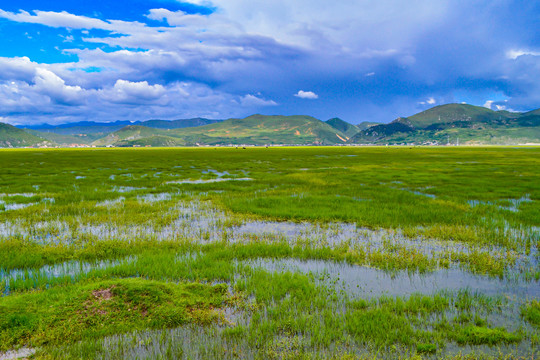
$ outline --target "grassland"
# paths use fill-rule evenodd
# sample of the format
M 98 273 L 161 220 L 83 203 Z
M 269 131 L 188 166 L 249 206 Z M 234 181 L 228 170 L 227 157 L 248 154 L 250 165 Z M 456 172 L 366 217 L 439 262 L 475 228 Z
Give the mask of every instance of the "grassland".
M 539 344 L 540 152 L 540 148 L 341 148 L 297 148 L 18 150 L 0 150 L 0 317 L 0 351 L 31 348 L 35 358 L 134 358 L 417 359 L 536 358 Z

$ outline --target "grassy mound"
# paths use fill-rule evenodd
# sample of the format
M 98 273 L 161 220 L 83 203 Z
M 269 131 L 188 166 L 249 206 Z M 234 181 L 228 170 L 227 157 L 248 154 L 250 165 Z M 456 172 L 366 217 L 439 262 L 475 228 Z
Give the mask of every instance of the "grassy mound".
M 223 303 L 228 288 L 224 285 L 206 285 L 198 283 L 178 284 L 132 278 L 106 281 L 54 288 L 48 290 L 0 298 L 0 350 L 6 350 L 18 346 L 28 345 L 33 347 L 48 344 L 58 344 L 74 342 L 82 339 L 99 337 L 141 329 L 174 327 L 187 323 L 205 324 L 217 320 L 219 315 L 214 309 Z

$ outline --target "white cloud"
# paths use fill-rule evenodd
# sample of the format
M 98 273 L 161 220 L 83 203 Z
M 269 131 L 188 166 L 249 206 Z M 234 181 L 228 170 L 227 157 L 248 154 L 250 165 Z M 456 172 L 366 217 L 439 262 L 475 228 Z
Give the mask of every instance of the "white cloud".
M 365 116 L 365 108 L 371 104 L 380 121 L 390 110 L 389 102 L 379 106 L 378 96 L 388 90 L 395 103 L 408 102 L 408 109 L 417 106 L 416 99 L 422 99 L 422 106 L 447 102 L 443 84 L 455 84 L 456 79 L 477 79 L 471 87 L 481 87 L 486 81 L 503 82 L 512 101 L 507 107 L 522 108 L 539 101 L 537 59 L 540 54 L 527 37 L 506 36 L 506 31 L 484 25 L 486 21 L 476 21 L 470 28 L 456 27 L 452 19 L 459 19 L 477 7 L 465 2 L 458 6 L 443 1 L 419 0 L 413 4 L 397 0 L 364 0 L 329 2 L 325 0 L 211 0 L 187 0 L 191 3 L 211 7 L 217 10 L 208 16 L 164 9 L 152 9 L 140 16 L 163 23 L 114 20 L 52 11 L 0 11 L 0 17 L 19 22 L 37 24 L 58 28 L 80 29 L 65 37 L 66 41 L 77 40 L 72 44 L 58 40 L 57 49 L 79 58 L 75 63 L 40 64 L 25 58 L 0 58 L 0 98 L 6 108 L 0 110 L 0 115 L 11 116 L 6 109 L 31 114 L 31 109 L 38 108 L 53 119 L 68 111 L 67 117 L 97 116 L 119 118 L 153 116 L 178 116 L 182 114 L 215 117 L 237 116 L 248 107 L 280 105 L 285 109 L 295 99 L 289 95 L 300 87 L 321 89 L 327 84 L 351 108 Z M 366 82 L 376 91 L 365 91 L 361 100 L 351 99 L 357 80 Z M 280 94 L 283 105 L 262 97 L 255 90 L 268 94 Z M 301 90 L 293 96 L 305 99 L 318 99 L 314 92 Z M 466 49 L 468 56 L 454 57 L 447 49 Z M 482 13 L 480 20 L 496 15 L 494 6 Z M 309 111 L 309 102 L 299 103 L 298 111 Z M 525 104 L 515 104 L 515 98 L 529 96 Z M 61 108 L 62 104 L 79 104 L 68 110 Z M 440 34 L 446 38 L 444 43 L 432 34 Z M 84 72 L 89 68 L 100 68 L 98 72 Z M 81 44 L 79 33 L 85 34 Z M 93 44 L 84 49 L 84 42 Z M 501 56 L 501 49 L 510 50 Z M 471 50 L 482 51 L 480 56 Z M 106 30 L 98 32 L 89 29 Z
M 70 35 L 65 36 L 59 35 L 65 39 L 62 41 L 67 42 L 73 42 L 74 40 L 74 36 Z
M 436 100 L 432 97 L 430 97 L 425 101 L 418 102 L 418 104 L 424 105 L 428 104 L 430 105 L 434 105 L 436 102 Z
M 364 51 L 358 56 L 366 58 L 378 58 L 389 57 L 398 54 L 399 51 L 396 49 L 385 49 L 381 50 L 377 49 L 368 49 Z
M 104 96 L 106 100 L 113 102 L 125 104 L 143 104 L 154 103 L 165 95 L 166 91 L 164 87 L 158 84 L 154 85 L 150 85 L 147 81 L 135 82 L 120 79 L 117 80 L 112 89 L 101 90 L 100 93 Z
M 240 104 L 245 107 L 269 106 L 274 106 L 278 105 L 275 101 L 271 100 L 265 100 L 261 98 L 254 95 L 248 94 L 240 98 Z
M 39 93 L 47 96 L 54 101 L 63 104 L 75 104 L 84 101 L 85 94 L 83 89 L 79 86 L 74 86 L 66 85 L 64 80 L 50 70 L 40 68 L 36 68 L 36 75 L 34 78 L 34 84 L 33 89 Z
M 494 101 L 492 100 L 488 100 L 484 103 L 483 107 L 490 109 L 492 109 L 492 105 Z
M 214 90 L 207 86 L 195 83 L 177 82 L 166 85 L 157 84 L 153 85 L 146 82 L 135 82 L 119 79 L 115 83 L 99 89 L 91 89 L 67 85 L 60 76 L 42 68 L 36 76 L 36 84 L 20 81 L 0 81 L 0 116 L 9 118 L 12 123 L 24 124 L 45 122 L 55 124 L 84 120 L 111 121 L 120 119 L 133 120 L 190 118 L 194 117 L 223 118 L 236 116 L 240 98 Z
M 523 50 L 517 50 L 513 49 L 506 52 L 506 54 L 507 58 L 511 59 L 515 59 L 514 60 L 521 56 L 527 55 L 536 56 L 540 56 L 540 52 L 535 51 Z
M 304 99 L 318 99 L 318 95 L 311 91 L 307 91 L 299 90 L 298 93 L 294 94 L 294 96 Z
M 0 9 L 0 18 L 4 18 L 12 21 L 28 23 L 40 24 L 52 27 L 61 27 L 77 29 L 110 29 L 110 24 L 98 19 L 87 17 L 74 15 L 64 11 L 60 12 L 40 11 L 38 10 L 34 11 L 34 15 L 20 9 L 19 13 L 8 12 Z
M 38 65 L 37 63 L 33 62 L 27 57 L 18 57 L 12 58 L 0 57 L 0 80 L 22 80 L 31 81 L 35 74 L 35 70 Z

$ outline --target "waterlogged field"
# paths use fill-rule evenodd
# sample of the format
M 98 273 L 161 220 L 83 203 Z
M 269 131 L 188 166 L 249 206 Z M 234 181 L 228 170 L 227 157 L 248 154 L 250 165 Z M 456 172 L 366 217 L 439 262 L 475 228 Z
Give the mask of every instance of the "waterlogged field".
M 38 359 L 76 358 L 119 359 L 131 358 L 244 359 L 533 359 L 539 357 L 540 335 L 540 148 L 311 148 L 26 150 L 1 150 L 0 160 L 0 358 L 31 356 Z

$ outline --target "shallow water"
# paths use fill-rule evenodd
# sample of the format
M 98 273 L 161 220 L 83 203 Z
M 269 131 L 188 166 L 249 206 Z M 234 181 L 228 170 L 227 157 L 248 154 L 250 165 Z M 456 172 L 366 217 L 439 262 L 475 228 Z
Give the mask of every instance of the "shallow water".
M 129 186 L 116 186 L 110 191 L 116 192 L 123 193 L 135 191 L 142 190 L 146 190 L 146 188 L 133 187 Z
M 6 204 L 1 201 L 0 200 L 0 205 L 3 205 L 5 211 L 16 210 L 24 209 L 25 208 L 31 206 L 36 205 L 36 203 L 30 203 L 22 204 L 14 203 L 10 204 Z
M 505 206 L 500 204 L 496 201 L 467 200 L 468 204 L 472 207 L 475 207 L 481 205 L 489 205 L 494 206 L 501 210 L 505 210 L 513 212 L 518 212 L 521 204 L 527 202 L 531 202 L 534 200 L 530 199 L 530 194 L 527 194 L 522 197 L 517 199 L 501 199 L 498 201 L 505 202 L 509 202 L 510 204 L 509 206 Z
M 164 184 L 200 184 L 213 183 L 229 181 L 250 181 L 254 179 L 248 178 L 216 178 L 214 179 L 210 179 L 202 180 L 204 179 L 192 180 L 185 180 L 169 181 Z
M 254 268 L 259 267 L 269 271 L 278 272 L 292 271 L 291 272 L 311 273 L 326 284 L 338 284 L 338 289 L 347 292 L 350 296 L 365 298 L 376 298 L 383 295 L 392 296 L 408 296 L 414 293 L 420 293 L 429 295 L 444 291 L 455 292 L 461 290 L 468 290 L 490 296 L 503 296 L 522 300 L 540 297 L 540 282 L 509 281 L 485 276 L 474 275 L 459 269 L 444 269 L 425 274 L 412 273 L 404 271 L 397 272 L 393 274 L 375 268 L 319 260 L 275 259 L 256 259 L 244 263 Z
M 0 269 L 0 281 L 5 284 L 4 295 L 8 295 L 11 291 L 11 284 L 16 281 L 29 281 L 37 284 L 39 282 L 40 286 L 48 287 L 48 282 L 42 279 L 51 280 L 64 277 L 71 277 L 72 281 L 76 281 L 79 276 L 83 275 L 95 270 L 110 268 L 123 264 L 128 264 L 136 261 L 136 257 L 131 256 L 123 259 L 111 260 L 105 260 L 93 262 L 70 261 L 53 265 L 47 265 L 35 270 L 29 269 L 15 269 L 7 271 Z
M 113 207 L 118 205 L 124 202 L 125 200 L 125 198 L 124 197 L 120 197 L 112 200 L 106 200 L 96 203 L 96 207 Z
M 137 196 L 137 200 L 144 202 L 156 202 L 170 200 L 173 196 L 169 193 L 161 193 L 157 194 L 149 194 L 141 195 Z
M 19 196 L 26 197 L 32 197 L 38 195 L 35 193 L 2 193 L 4 194 L 0 194 L 0 198 L 3 197 Z
M 37 350 L 30 348 L 21 348 L 21 349 L 4 352 L 4 353 L 0 352 L 0 360 L 9 360 L 14 359 L 27 358 L 34 354 Z
M 434 199 L 435 197 L 436 199 L 436 195 L 432 194 L 423 193 L 418 191 L 411 191 L 413 194 L 422 196 Z
M 470 253 L 471 249 L 468 244 L 450 241 L 440 241 L 422 238 L 407 238 L 398 230 L 376 230 L 357 228 L 355 224 L 341 223 L 324 224 L 304 222 L 298 223 L 292 222 L 233 220 L 223 212 L 194 199 L 188 202 L 184 201 L 175 202 L 165 213 L 174 220 L 166 225 L 156 226 L 151 223 L 118 225 L 110 223 L 94 224 L 68 224 L 61 221 L 50 221 L 35 223 L 30 227 L 16 220 L 0 222 L 0 238 L 13 236 L 20 237 L 43 244 L 69 244 L 83 235 L 93 236 L 97 241 L 110 239 L 129 241 L 136 239 L 153 239 L 157 240 L 186 239 L 200 244 L 225 241 L 229 243 L 274 242 L 286 242 L 292 246 L 309 246 L 315 248 L 331 248 L 346 246 L 370 253 L 375 251 L 384 253 L 395 252 L 399 249 L 409 249 L 417 251 L 430 259 L 444 257 L 448 258 L 448 252 Z M 159 193 L 137 195 L 137 200 L 148 203 L 155 203 L 172 199 L 175 193 Z M 534 269 L 537 263 L 536 251 L 534 247 L 528 256 L 521 255 L 516 265 L 516 269 L 522 266 L 526 269 Z M 488 247 L 475 247 L 476 251 L 489 253 L 494 256 L 507 256 L 505 250 L 492 245 Z M 118 198 L 99 202 L 95 206 L 113 208 L 126 200 L 123 196 Z M 508 228 L 509 234 L 515 236 L 534 236 L 522 231 L 530 231 Z M 132 187 L 115 187 L 120 192 L 127 192 L 141 189 Z M 516 276 L 521 276 L 519 270 Z

